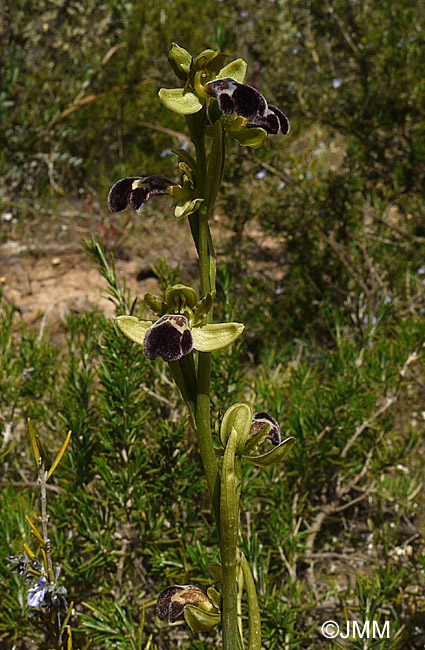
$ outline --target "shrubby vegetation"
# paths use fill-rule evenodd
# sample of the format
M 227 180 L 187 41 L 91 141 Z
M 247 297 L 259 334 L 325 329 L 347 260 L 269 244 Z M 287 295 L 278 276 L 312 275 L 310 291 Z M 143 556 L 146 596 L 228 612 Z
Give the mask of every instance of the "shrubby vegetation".
M 73 200 L 82 188 L 97 192 L 102 204 L 111 181 L 130 173 L 168 173 L 171 158 L 159 155 L 180 141 L 181 119 L 155 107 L 159 85 L 172 85 L 166 53 L 170 37 L 192 51 L 214 46 L 249 60 L 252 81 L 290 116 L 292 132 L 287 144 L 276 147 L 274 142 L 253 153 L 229 146 L 227 174 L 218 212 L 230 235 L 219 272 L 219 290 L 226 296 L 225 315 L 246 322 L 246 342 L 220 354 L 213 380 L 214 417 L 223 403 L 251 398 L 299 440 L 282 473 L 246 469 L 244 551 L 254 565 L 264 621 L 264 648 L 325 648 L 318 626 L 329 618 L 390 619 L 392 638 L 376 642 L 375 648 L 414 648 L 423 634 L 425 559 L 421 536 L 424 531 L 423 469 L 424 213 L 424 8 L 420 2 L 270 2 L 165 1 L 160 3 L 71 1 L 50 2 L 35 15 L 32 3 L 21 0 L 2 10 L 4 54 L 1 64 L 1 200 L 6 207 L 57 193 Z M 158 628 L 153 605 L 158 590 L 173 582 L 184 584 L 200 574 L 208 584 L 212 525 L 191 437 L 181 418 L 183 410 L 172 388 L 161 380 L 166 368 L 148 363 L 102 314 L 72 315 L 61 329 L 65 346 L 56 346 L 21 323 L 17 310 L 2 301 L 0 335 L 0 390 L 3 526 L 0 555 L 13 554 L 30 535 L 23 515 L 36 512 L 24 424 L 29 415 L 41 434 L 57 446 L 70 427 L 74 434 L 50 496 L 54 552 L 80 615 L 78 640 L 93 637 L 95 648 L 208 648 L 215 639 L 189 637 L 181 628 Z M 0 630 L 6 648 L 30 648 L 23 593 L 2 564 L 0 578 L 3 587 Z

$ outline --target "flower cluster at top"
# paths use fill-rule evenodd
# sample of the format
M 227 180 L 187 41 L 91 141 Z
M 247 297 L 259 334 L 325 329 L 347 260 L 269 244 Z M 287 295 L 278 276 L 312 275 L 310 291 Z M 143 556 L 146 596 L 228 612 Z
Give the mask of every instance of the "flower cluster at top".
M 159 98 L 165 107 L 181 115 L 188 116 L 204 111 L 203 118 L 207 135 L 211 135 L 214 125 L 219 122 L 227 134 L 241 145 L 256 148 L 260 147 L 268 135 L 287 135 L 290 129 L 289 121 L 285 114 L 278 108 L 269 104 L 265 98 L 256 88 L 244 84 L 247 66 L 246 62 L 240 58 L 224 66 L 226 55 L 217 51 L 208 49 L 193 57 L 184 49 L 174 43 L 168 57 L 178 78 L 185 82 L 183 87 L 170 89 L 162 88 L 159 92 Z M 196 184 L 196 166 L 191 156 L 180 149 L 176 151 L 181 159 L 179 166 L 183 176 L 180 182 L 158 175 L 128 177 L 120 180 L 111 188 L 108 199 L 109 208 L 113 212 L 123 211 L 128 205 L 137 211 L 151 196 L 169 194 L 176 202 L 175 213 L 176 218 L 186 217 L 198 210 L 205 199 L 197 195 Z

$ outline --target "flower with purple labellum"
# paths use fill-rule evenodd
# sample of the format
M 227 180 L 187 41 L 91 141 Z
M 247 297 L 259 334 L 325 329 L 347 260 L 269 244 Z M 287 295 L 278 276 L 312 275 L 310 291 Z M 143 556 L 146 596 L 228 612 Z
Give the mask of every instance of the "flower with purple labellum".
M 164 301 L 149 294 L 145 295 L 145 303 L 160 317 L 157 321 L 139 319 L 132 316 L 118 316 L 117 325 L 126 336 L 143 347 L 146 357 L 151 360 L 161 357 L 168 362 L 178 361 L 194 349 L 203 352 L 212 352 L 228 346 L 235 342 L 245 328 L 243 324 L 234 322 L 224 323 L 204 323 L 206 317 L 212 307 L 213 301 L 212 293 L 199 300 L 197 293 L 192 288 L 179 284 L 166 290 Z
M 165 314 L 156 322 L 143 320 L 130 316 L 121 316 L 117 317 L 117 323 L 122 332 L 130 339 L 142 345 L 146 356 L 150 360 L 155 360 L 158 356 L 168 362 L 177 361 L 194 349 L 203 352 L 212 352 L 231 345 L 240 335 L 245 327 L 240 323 L 233 323 L 195 324 L 191 327 L 186 316 L 179 314 Z
M 187 317 L 180 315 L 164 315 L 147 330 L 143 341 L 144 353 L 149 360 L 154 360 L 159 356 L 168 362 L 177 361 L 192 351 L 194 345 L 193 336 L 189 327 Z
M 139 210 L 152 195 L 171 195 L 175 201 L 175 218 L 181 218 L 189 215 L 198 210 L 204 199 L 196 197 L 193 172 L 187 163 L 180 162 L 179 165 L 183 172 L 182 185 L 166 177 L 155 175 L 144 177 L 130 177 L 122 179 L 114 184 L 108 195 L 108 205 L 111 212 L 119 212 L 123 210 L 129 205 L 135 210 Z
M 216 99 L 217 99 L 220 110 L 226 115 L 230 115 L 235 114 L 240 117 L 245 118 L 248 122 L 246 126 L 251 127 L 255 126 L 263 129 L 269 134 L 281 134 L 285 135 L 289 133 L 290 127 L 288 118 L 277 108 L 268 104 L 263 95 L 256 89 L 229 78 L 222 78 L 207 83 L 205 87 L 206 92 Z
M 178 184 L 167 177 L 155 175 L 144 177 L 128 177 L 120 180 L 114 184 L 109 193 L 108 198 L 108 205 L 111 212 L 119 212 L 125 209 L 129 205 L 135 210 L 139 209 L 143 203 L 147 201 L 152 196 L 156 195 L 169 194 L 169 188 Z
M 266 424 L 270 424 L 271 426 L 270 430 L 267 436 L 267 439 L 270 439 L 273 445 L 276 446 L 280 444 L 282 440 L 281 431 L 279 425 L 275 419 L 270 415 L 264 412 L 254 413 L 250 432 L 250 436 L 255 436 L 262 427 Z
M 281 462 L 290 452 L 296 440 L 291 436 L 282 441 L 281 429 L 275 419 L 268 414 L 263 412 L 254 414 L 251 405 L 244 403 L 233 404 L 225 413 L 220 426 L 219 435 L 222 446 L 225 450 L 230 438 L 236 431 L 236 454 L 240 456 L 242 460 L 258 467 L 267 467 Z M 262 444 L 266 438 L 270 439 L 274 448 L 263 454 L 257 455 L 253 454 Z
M 43 575 L 33 587 L 28 590 L 27 602 L 30 607 L 39 607 L 43 603 L 46 592 L 47 579 Z
M 213 588 L 207 589 L 192 585 L 174 585 L 163 590 L 159 595 L 157 601 L 157 615 L 160 620 L 166 620 L 173 624 L 182 613 L 187 623 L 193 632 L 209 632 L 219 624 L 221 620 L 220 607 L 220 594 Z

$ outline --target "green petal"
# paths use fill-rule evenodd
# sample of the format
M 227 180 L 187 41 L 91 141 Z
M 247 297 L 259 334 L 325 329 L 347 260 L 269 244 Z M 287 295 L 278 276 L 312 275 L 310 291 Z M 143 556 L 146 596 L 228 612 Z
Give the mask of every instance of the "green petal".
M 223 323 L 209 324 L 201 326 L 195 326 L 192 330 L 195 349 L 204 352 L 210 352 L 221 349 L 235 342 L 242 332 L 245 326 L 242 323 Z
M 239 83 L 243 83 L 246 75 L 247 67 L 247 63 L 242 59 L 238 59 L 230 63 L 220 70 L 217 76 L 218 79 L 227 78 L 231 78 L 239 82 Z
M 215 613 L 206 612 L 200 608 L 193 605 L 186 605 L 184 609 L 184 617 L 191 630 L 195 632 L 208 632 L 218 625 L 221 621 L 221 615 L 219 612 Z
M 174 214 L 177 219 L 182 219 L 180 218 L 186 217 L 193 213 L 197 211 L 205 199 L 199 198 L 194 200 L 185 202 L 183 205 L 178 205 L 175 207 Z
M 147 330 L 153 325 L 153 321 L 141 320 L 135 317 L 129 316 L 120 316 L 115 320 L 120 330 L 130 339 L 138 344 L 143 345 L 144 340 Z
M 187 91 L 183 88 L 179 88 L 169 89 L 163 88 L 158 92 L 160 100 L 164 106 L 170 110 L 182 115 L 188 115 L 193 114 L 202 109 L 202 104 L 194 93 Z
M 247 146 L 256 149 L 261 147 L 267 137 L 267 132 L 263 129 L 259 127 L 254 127 L 250 128 L 246 128 L 238 130 L 226 129 L 231 137 L 237 141 L 241 146 Z
M 243 455 L 242 459 L 257 467 L 267 467 L 279 463 L 287 457 L 291 451 L 296 441 L 292 436 L 283 441 L 276 447 L 268 453 L 258 456 L 251 456 Z

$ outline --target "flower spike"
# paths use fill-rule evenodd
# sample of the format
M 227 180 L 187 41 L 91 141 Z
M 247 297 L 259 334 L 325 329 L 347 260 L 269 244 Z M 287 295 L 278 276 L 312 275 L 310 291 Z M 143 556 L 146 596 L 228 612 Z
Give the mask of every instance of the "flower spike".
M 125 209 L 129 205 L 136 210 L 153 195 L 169 194 L 169 187 L 178 184 L 167 177 L 155 175 L 144 177 L 130 177 L 122 179 L 115 183 L 109 192 L 108 201 L 108 205 L 111 212 L 119 212 Z

